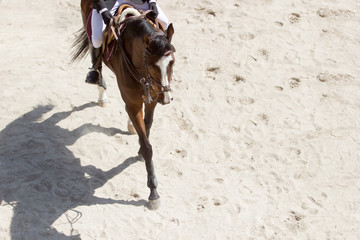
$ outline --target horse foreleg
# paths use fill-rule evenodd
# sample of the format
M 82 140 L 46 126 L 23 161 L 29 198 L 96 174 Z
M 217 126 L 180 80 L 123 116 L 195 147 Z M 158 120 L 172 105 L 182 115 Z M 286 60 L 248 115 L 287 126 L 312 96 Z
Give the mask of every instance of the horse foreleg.
M 156 106 L 157 102 L 151 102 L 153 103 L 145 104 L 145 119 L 144 119 L 146 130 L 146 134 L 147 138 L 149 138 L 150 132 L 151 127 L 153 122 L 154 110 Z
M 142 103 L 141 105 L 134 107 L 133 105 L 132 107 L 126 106 L 126 109 L 136 131 L 139 137 L 139 141 L 140 145 L 139 154 L 141 154 L 145 161 L 146 168 L 147 172 L 148 182 L 147 180 L 147 185 L 150 189 L 150 194 L 148 199 L 149 201 L 148 207 L 151 209 L 155 209 L 159 207 L 160 201 L 160 197 L 157 192 L 157 188 L 158 184 L 156 177 L 153 163 L 152 158 L 153 154 L 152 147 L 150 143 L 146 134 L 146 130 L 145 123 L 143 118 Z
M 99 93 L 98 104 L 98 105 L 102 107 L 106 107 L 107 103 L 108 103 L 108 99 L 105 91 L 105 88 L 101 86 L 98 86 Z

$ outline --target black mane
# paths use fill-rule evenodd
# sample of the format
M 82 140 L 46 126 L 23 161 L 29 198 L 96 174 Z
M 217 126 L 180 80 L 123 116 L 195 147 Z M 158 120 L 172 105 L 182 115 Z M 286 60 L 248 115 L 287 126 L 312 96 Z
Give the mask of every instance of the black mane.
M 146 19 L 142 18 L 137 18 L 135 19 L 131 19 L 126 22 L 126 26 L 123 34 L 124 40 L 128 40 L 134 38 L 141 38 L 144 42 L 144 37 L 146 36 L 150 37 L 159 30 L 156 30 Z M 164 55 L 164 53 L 172 49 L 172 47 L 167 38 L 165 34 L 163 35 L 155 35 L 157 36 L 151 38 L 151 41 L 148 45 L 148 49 L 147 49 L 151 55 L 155 56 L 159 56 L 159 57 Z

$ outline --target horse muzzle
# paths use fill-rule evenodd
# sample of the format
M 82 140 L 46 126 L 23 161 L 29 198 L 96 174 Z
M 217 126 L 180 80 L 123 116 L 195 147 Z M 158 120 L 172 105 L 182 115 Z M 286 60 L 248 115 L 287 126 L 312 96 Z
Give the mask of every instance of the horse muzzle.
M 170 91 L 167 91 L 162 94 L 164 96 L 160 98 L 159 98 L 158 102 L 163 105 L 169 104 L 173 99 L 173 98 Z

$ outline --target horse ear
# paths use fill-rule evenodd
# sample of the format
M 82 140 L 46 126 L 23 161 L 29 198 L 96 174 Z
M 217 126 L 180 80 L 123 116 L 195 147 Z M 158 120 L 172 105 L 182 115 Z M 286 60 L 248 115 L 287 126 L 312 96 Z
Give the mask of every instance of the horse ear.
M 169 42 L 171 42 L 173 34 L 174 34 L 174 30 L 172 22 L 168 27 L 166 31 L 167 37 L 169 40 Z

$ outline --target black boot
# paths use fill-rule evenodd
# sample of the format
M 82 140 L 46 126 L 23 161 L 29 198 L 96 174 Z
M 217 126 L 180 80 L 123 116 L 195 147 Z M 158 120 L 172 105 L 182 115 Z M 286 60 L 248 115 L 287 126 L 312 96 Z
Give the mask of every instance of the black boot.
M 102 66 L 102 62 L 100 58 L 101 56 L 102 49 L 101 47 L 97 48 L 95 48 L 91 46 L 90 48 L 90 52 L 92 64 L 92 67 L 88 73 L 86 77 L 86 78 L 85 82 L 91 84 L 100 84 L 102 81 L 103 83 L 102 76 L 102 72 L 101 74 Z

